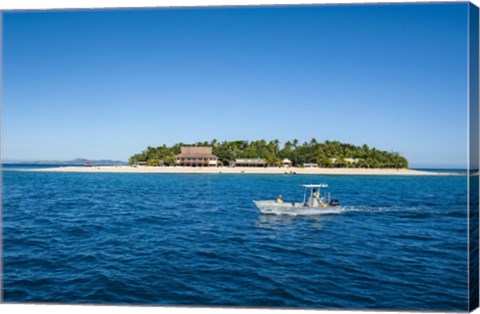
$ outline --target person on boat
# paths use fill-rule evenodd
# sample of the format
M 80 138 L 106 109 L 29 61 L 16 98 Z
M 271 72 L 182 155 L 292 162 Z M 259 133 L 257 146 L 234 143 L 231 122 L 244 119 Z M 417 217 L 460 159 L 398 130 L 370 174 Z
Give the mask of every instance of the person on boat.
M 283 199 L 282 195 L 279 195 L 277 198 L 276 202 L 279 203 L 283 203 Z
M 320 205 L 320 194 L 318 190 L 314 188 L 312 191 L 312 194 L 310 202 L 310 206 L 313 207 L 319 207 Z

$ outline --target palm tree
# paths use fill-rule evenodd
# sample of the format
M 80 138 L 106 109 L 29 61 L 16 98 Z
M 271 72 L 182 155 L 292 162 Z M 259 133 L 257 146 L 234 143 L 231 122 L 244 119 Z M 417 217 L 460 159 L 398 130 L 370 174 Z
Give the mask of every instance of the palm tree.
M 294 149 L 296 149 L 298 145 L 299 142 L 298 139 L 293 139 L 292 146 L 293 144 Z

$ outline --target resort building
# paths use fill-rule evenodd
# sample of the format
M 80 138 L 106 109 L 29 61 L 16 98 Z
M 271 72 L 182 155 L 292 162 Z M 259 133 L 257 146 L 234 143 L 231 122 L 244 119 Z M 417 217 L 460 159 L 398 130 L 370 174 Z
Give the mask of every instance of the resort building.
M 353 164 L 359 162 L 360 159 L 358 158 L 344 158 L 344 161 L 349 164 Z M 337 158 L 330 158 L 330 161 L 334 164 L 338 162 Z
M 217 156 L 213 155 L 212 151 L 212 147 L 181 147 L 181 153 L 176 156 L 176 165 L 183 166 L 190 166 L 195 167 L 206 166 L 204 167 L 213 166 L 217 166 L 221 164 L 221 162 Z
M 234 163 L 235 166 L 240 167 L 265 167 L 269 164 L 268 163 L 265 159 L 259 158 L 252 158 L 248 159 L 236 159 Z
M 357 163 L 361 160 L 358 158 L 345 158 L 345 160 L 349 163 Z
M 286 158 L 282 160 L 282 166 L 285 167 L 291 167 L 292 165 L 292 161 Z
M 318 168 L 318 164 L 316 163 L 304 163 L 303 166 L 305 168 Z
M 162 160 L 154 160 L 149 162 L 145 161 L 137 161 L 134 165 L 138 167 L 139 166 L 164 166 L 164 161 Z

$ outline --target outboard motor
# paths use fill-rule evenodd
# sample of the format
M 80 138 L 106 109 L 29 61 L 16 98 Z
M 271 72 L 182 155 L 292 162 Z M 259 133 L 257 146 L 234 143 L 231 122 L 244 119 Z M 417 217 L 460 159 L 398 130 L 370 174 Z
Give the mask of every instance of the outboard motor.
M 330 203 L 331 206 L 339 206 L 340 204 L 339 200 L 335 199 L 332 199 Z

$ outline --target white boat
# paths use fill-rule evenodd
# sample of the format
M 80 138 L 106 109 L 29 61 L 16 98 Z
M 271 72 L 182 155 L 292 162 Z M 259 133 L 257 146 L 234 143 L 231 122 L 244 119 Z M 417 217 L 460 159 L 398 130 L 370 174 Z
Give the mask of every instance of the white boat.
M 330 193 L 327 192 L 322 194 L 321 189 L 327 188 L 328 184 L 305 184 L 307 185 L 300 185 L 305 188 L 305 190 L 303 202 L 284 202 L 280 195 L 277 200 L 265 200 L 253 201 L 262 213 L 267 214 L 278 214 L 301 215 L 303 214 L 308 215 L 318 213 L 338 212 L 332 210 L 339 206 L 339 201 L 330 197 Z

